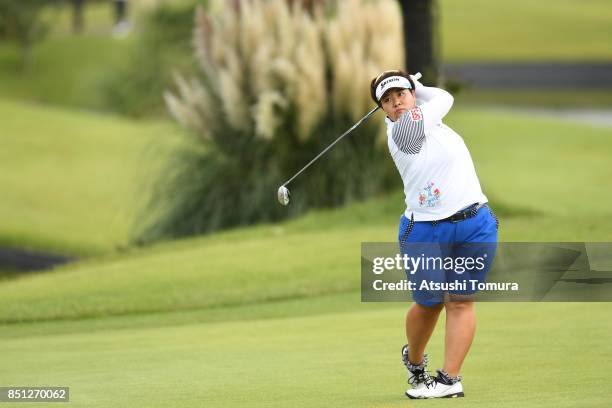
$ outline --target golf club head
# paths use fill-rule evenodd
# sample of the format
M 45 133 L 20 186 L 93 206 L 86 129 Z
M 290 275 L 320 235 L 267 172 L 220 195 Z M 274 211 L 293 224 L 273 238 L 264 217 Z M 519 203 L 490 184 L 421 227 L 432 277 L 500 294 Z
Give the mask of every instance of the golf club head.
M 277 193 L 277 197 L 280 204 L 284 205 L 282 206 L 286 206 L 289 204 L 290 200 L 290 193 L 288 189 L 284 186 L 280 186 Z

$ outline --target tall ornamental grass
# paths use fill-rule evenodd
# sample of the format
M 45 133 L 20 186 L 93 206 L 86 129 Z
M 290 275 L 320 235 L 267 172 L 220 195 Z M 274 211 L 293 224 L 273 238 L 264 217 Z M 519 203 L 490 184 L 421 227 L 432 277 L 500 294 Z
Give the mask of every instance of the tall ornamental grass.
M 282 0 L 248 0 L 237 2 L 211 1 L 206 9 L 198 8 L 195 16 L 194 47 L 200 74 L 188 77 L 176 74 L 175 87 L 163 95 L 173 117 L 188 130 L 189 142 L 175 152 L 157 183 L 145 212 L 139 220 L 137 241 L 144 242 L 196 234 L 234 226 L 279 219 L 301 213 L 310 208 L 335 206 L 381 193 L 396 184 L 397 178 L 388 158 L 381 114 L 344 140 L 291 184 L 292 201 L 289 207 L 281 207 L 276 201 L 276 189 L 282 183 L 374 106 L 369 96 L 369 82 L 380 70 L 401 67 L 404 60 L 399 9 L 394 0 L 366 1 L 311 2 L 310 7 L 304 8 L 301 3 Z

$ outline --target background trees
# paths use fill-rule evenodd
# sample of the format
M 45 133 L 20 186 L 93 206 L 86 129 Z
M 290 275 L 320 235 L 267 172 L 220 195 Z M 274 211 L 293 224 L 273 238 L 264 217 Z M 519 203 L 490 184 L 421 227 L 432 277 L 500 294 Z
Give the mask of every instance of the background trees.
M 0 37 L 17 43 L 21 49 L 22 57 L 21 65 L 23 70 L 27 70 L 31 68 L 32 64 L 32 49 L 35 43 L 43 38 L 48 32 L 48 23 L 45 22 L 43 12 L 50 5 L 58 6 L 64 1 L 60 0 L 23 0 L 19 1 L 11 0 L 0 0 Z
M 436 83 L 439 75 L 439 35 L 438 18 L 439 14 L 438 0 L 398 0 L 401 8 L 403 27 L 403 35 L 405 50 L 405 65 L 408 72 L 421 72 L 424 76 L 424 81 L 431 83 Z

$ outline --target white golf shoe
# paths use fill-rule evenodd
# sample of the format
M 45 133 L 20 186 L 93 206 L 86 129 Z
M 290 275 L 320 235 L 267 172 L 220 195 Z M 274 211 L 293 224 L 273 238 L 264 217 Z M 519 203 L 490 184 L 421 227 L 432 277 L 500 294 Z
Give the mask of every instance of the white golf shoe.
M 408 345 L 404 345 L 402 348 L 402 360 L 408 371 L 408 382 L 412 389 L 418 389 L 424 387 L 430 386 L 435 381 L 429 374 L 426 370 L 428 361 L 428 356 L 425 354 L 422 362 L 417 365 L 413 364 L 409 361 L 408 354 Z
M 460 377 L 451 377 L 442 370 L 438 370 L 438 376 L 429 384 L 424 384 L 415 388 L 409 389 L 405 392 L 407 396 L 412 399 L 444 398 L 449 398 L 464 397 L 463 387 L 462 386 Z

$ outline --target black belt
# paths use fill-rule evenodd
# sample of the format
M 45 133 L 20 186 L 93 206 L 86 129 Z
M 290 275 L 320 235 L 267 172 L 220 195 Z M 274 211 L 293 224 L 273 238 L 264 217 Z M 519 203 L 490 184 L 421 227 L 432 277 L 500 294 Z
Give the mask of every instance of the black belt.
M 447 221 L 455 223 L 462 221 L 475 216 L 480 208 L 487 204 L 478 203 L 474 203 L 468 207 L 446 218 L 438 220 L 431 221 L 433 225 L 437 225 L 438 223 Z

